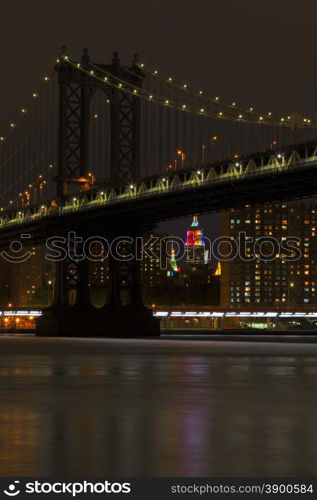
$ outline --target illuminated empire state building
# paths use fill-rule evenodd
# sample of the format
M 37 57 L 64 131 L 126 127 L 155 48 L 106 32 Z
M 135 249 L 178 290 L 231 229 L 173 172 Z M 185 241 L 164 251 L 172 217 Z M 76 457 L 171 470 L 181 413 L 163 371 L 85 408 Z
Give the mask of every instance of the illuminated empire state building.
M 196 215 L 193 218 L 191 225 L 187 232 L 186 237 L 185 243 L 186 259 L 186 263 L 191 264 L 206 264 L 206 255 L 205 244 L 203 232 L 199 225 L 198 218 Z

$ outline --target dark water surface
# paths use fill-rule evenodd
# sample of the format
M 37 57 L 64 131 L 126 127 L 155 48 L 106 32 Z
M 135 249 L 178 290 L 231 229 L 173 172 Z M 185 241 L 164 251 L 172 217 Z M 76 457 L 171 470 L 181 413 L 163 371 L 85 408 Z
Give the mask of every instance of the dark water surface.
M 217 341 L 137 340 L 101 340 L 14 338 L 0 338 L 0 476 L 146 476 L 259 476 L 317 475 L 317 344 L 294 344 Z

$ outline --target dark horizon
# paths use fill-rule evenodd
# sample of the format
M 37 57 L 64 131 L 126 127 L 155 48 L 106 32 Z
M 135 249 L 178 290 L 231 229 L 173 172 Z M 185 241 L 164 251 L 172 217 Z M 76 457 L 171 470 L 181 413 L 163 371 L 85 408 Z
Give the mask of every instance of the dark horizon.
M 15 115 L 54 64 L 62 45 L 66 45 L 70 53 L 76 58 L 80 56 L 83 47 L 87 46 L 94 61 L 107 62 L 111 59 L 113 51 L 119 51 L 123 64 L 130 64 L 134 53 L 139 53 L 142 61 L 152 67 L 156 67 L 164 73 L 230 101 L 234 100 L 244 106 L 252 106 L 256 109 L 284 113 L 296 111 L 313 115 L 317 113 L 314 100 L 317 77 L 314 65 L 315 53 L 315 20 L 317 8 L 313 2 L 307 2 L 303 23 L 299 21 L 297 5 L 284 2 L 277 3 L 269 1 L 262 5 L 250 1 L 218 3 L 204 1 L 194 5 L 189 0 L 169 2 L 165 0 L 150 8 L 146 1 L 126 2 L 119 5 L 108 2 L 103 5 L 99 2 L 70 1 L 66 3 L 56 2 L 43 10 L 43 3 L 34 0 L 20 5 L 18 14 L 14 3 L 7 3 L 2 6 L 1 46 L 7 49 L 2 51 L 2 63 L 4 70 L 2 102 L 2 112 L 0 121 L 1 133 L 8 122 L 14 120 Z

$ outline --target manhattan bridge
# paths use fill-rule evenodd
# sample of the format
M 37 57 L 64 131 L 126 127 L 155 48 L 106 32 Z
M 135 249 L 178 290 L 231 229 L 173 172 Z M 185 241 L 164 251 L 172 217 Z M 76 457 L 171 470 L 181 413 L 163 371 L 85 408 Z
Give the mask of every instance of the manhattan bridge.
M 272 110 L 258 110 L 255 105 L 245 108 L 234 101 L 226 101 L 199 88 L 195 88 L 141 62 L 136 54 L 130 64 L 123 66 L 116 51 L 110 63 L 94 63 L 85 48 L 80 59 L 76 61 L 63 46 L 52 73 L 45 76 L 38 89 L 30 93 L 30 102 L 19 110 L 18 118 L 8 125 L 8 130 L 0 138 L 0 247 L 4 250 L 27 234 L 32 239 L 27 244 L 41 244 L 49 237 L 74 231 L 86 239 L 98 234 L 112 240 L 123 235 L 135 238 L 149 231 L 157 223 L 171 218 L 223 210 L 253 204 L 313 196 L 317 193 L 317 124 L 312 117 L 295 112 L 280 117 Z M 88 279 L 88 261 L 69 257 L 56 264 L 54 302 L 45 312 L 39 324 L 39 333 L 44 335 L 61 334 L 139 335 L 158 332 L 158 321 L 142 303 L 138 260 L 109 258 L 111 289 L 108 303 L 98 311 L 90 303 Z M 120 254 L 130 255 L 129 241 L 121 243 Z M 75 292 L 75 301 L 70 301 L 70 291 Z

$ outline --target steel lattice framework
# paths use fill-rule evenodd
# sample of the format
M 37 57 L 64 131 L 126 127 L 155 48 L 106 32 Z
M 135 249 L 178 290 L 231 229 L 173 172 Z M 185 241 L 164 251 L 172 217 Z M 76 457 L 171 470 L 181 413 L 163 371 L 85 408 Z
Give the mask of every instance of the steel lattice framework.
M 121 80 L 141 88 L 144 75 L 135 60 L 131 68 L 124 69 L 121 65 L 117 53 L 115 53 L 111 65 L 91 65 L 86 48 L 81 59 L 81 69 L 68 64 L 65 48 L 63 48 L 60 61 L 56 66 L 58 77 L 60 93 L 59 112 L 59 155 L 57 180 L 57 194 L 59 198 L 64 198 L 71 190 L 71 184 L 79 184 L 81 190 L 89 187 L 89 149 L 90 103 L 93 96 L 98 89 L 104 92 L 109 100 L 111 112 L 111 166 L 110 179 L 111 183 L 130 183 L 138 179 L 140 167 L 140 100 L 126 91 L 114 88 L 110 80 L 107 85 L 100 79 L 96 79 L 95 73 L 102 75 L 105 70 L 115 78 L 119 76 Z M 90 70 L 93 66 L 95 70 Z
M 90 102 L 97 89 L 103 91 L 110 102 L 111 126 L 110 132 L 111 160 L 110 185 L 130 183 L 138 179 L 140 168 L 140 101 L 128 92 L 114 87 L 110 82 L 106 84 L 95 77 L 95 72 L 102 74 L 105 70 L 116 79 L 119 75 L 124 82 L 141 88 L 144 75 L 137 64 L 135 58 L 132 67 L 127 69 L 121 66 L 117 53 L 115 53 L 111 65 L 91 65 L 87 49 L 84 49 L 79 67 L 69 65 L 65 47 L 62 47 L 60 60 L 56 67 L 59 84 L 59 144 L 57 184 L 57 198 L 64 201 L 69 193 L 88 190 L 90 185 L 89 172 L 89 148 Z M 70 299 L 70 292 L 76 291 L 76 304 L 89 304 L 89 294 L 88 289 L 85 285 L 88 281 L 88 270 L 85 263 L 79 262 L 74 258 L 68 259 L 59 265 L 58 271 L 60 287 L 58 297 L 59 305 L 64 307 Z M 132 299 L 137 273 L 130 263 L 117 264 L 113 262 L 111 301 L 118 307 L 123 304 L 122 291 L 127 290 L 129 295 L 128 304 Z
M 127 210 L 127 206 L 134 207 L 142 213 L 142 219 L 146 218 L 147 214 L 142 212 L 142 205 L 151 205 L 151 216 L 153 222 L 170 218 L 171 214 L 175 216 L 183 216 L 193 213 L 193 201 L 199 196 L 206 212 L 205 204 L 209 205 L 209 211 L 231 207 L 231 203 L 243 205 L 244 201 L 243 194 L 244 185 L 253 184 L 256 189 L 252 199 L 253 203 L 268 199 L 279 199 L 278 193 L 287 178 L 286 191 L 281 194 L 282 199 L 290 199 L 311 195 L 315 193 L 314 181 L 317 162 L 317 143 L 306 143 L 276 151 L 270 151 L 255 155 L 249 155 L 238 159 L 215 163 L 199 169 L 195 168 L 181 170 L 161 176 L 154 176 L 134 184 L 124 183 L 119 183 L 107 189 L 85 191 L 74 196 L 65 197 L 63 205 L 57 206 L 47 203 L 18 210 L 13 210 L 0 213 L 0 231 L 9 231 L 15 228 L 41 223 L 48 219 L 66 218 L 85 213 L 92 218 L 94 213 L 101 210 L 120 213 Z M 272 189 L 272 194 L 263 191 L 262 186 L 273 178 L 277 190 Z M 240 200 L 224 199 L 221 194 L 228 191 L 240 194 Z M 214 206 L 214 198 L 213 193 L 220 193 L 219 206 Z M 171 204 L 165 210 L 163 201 L 168 198 Z M 298 179 L 302 177 L 306 182 L 298 185 Z M 210 199 L 204 202 L 205 193 L 209 193 Z

